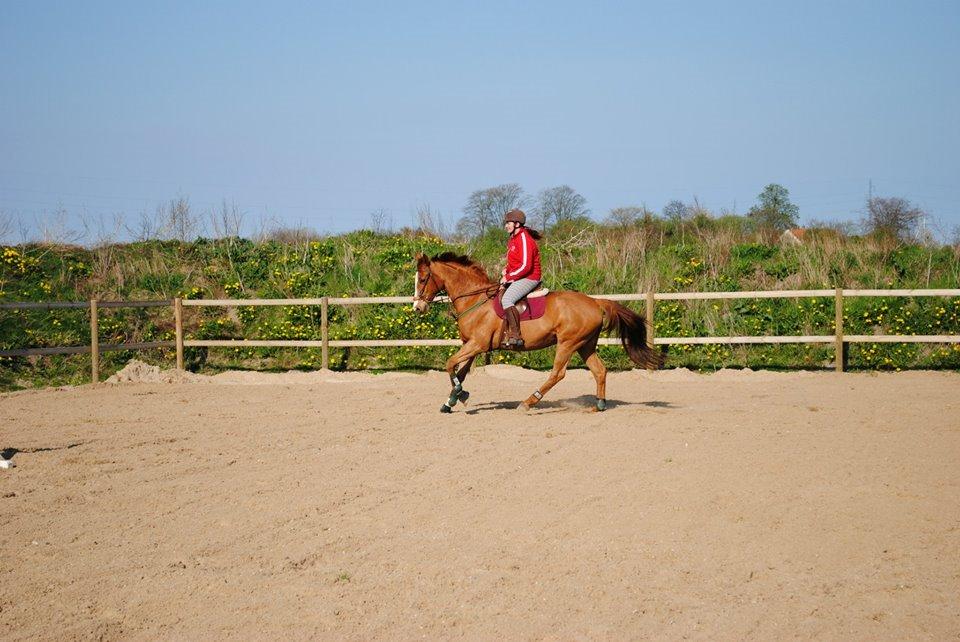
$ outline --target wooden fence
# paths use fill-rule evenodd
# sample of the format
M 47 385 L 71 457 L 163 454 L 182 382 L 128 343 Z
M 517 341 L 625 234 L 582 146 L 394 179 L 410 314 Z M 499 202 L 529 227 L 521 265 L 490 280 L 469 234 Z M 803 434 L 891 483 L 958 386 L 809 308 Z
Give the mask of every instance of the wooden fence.
M 0 303 L 0 310 L 13 309 L 70 309 L 85 308 L 89 309 L 90 330 L 90 345 L 53 347 L 31 348 L 0 351 L 0 357 L 27 356 L 36 355 L 91 354 L 91 379 L 95 384 L 99 379 L 99 361 L 100 353 L 109 351 L 150 349 L 174 347 L 175 341 L 144 342 L 119 344 L 99 344 L 99 310 L 105 308 L 134 308 L 169 307 L 175 303 L 171 300 L 151 301 L 101 301 L 94 299 L 87 302 L 26 302 Z
M 38 303 L 28 302 L 0 304 L 0 309 L 44 309 L 89 308 L 91 345 L 84 346 L 30 348 L 0 351 L 0 357 L 91 353 L 91 376 L 93 383 L 99 381 L 99 354 L 106 351 L 160 348 L 176 348 L 177 369 L 184 369 L 184 347 L 300 347 L 321 348 L 321 367 L 329 368 L 329 348 L 457 346 L 462 344 L 458 339 L 414 339 L 392 340 L 329 339 L 328 309 L 332 305 L 346 306 L 372 304 L 411 304 L 411 297 L 331 297 L 296 299 L 178 299 L 159 301 L 106 301 Z M 960 296 L 960 289 L 911 289 L 889 290 L 837 289 L 731 292 L 648 293 L 596 295 L 597 297 L 618 301 L 645 301 L 648 345 L 833 343 L 836 351 L 836 370 L 842 373 L 846 364 L 847 347 L 851 343 L 960 343 L 960 335 L 848 335 L 844 333 L 844 299 L 850 297 L 947 297 Z M 777 335 L 698 337 L 655 337 L 653 324 L 657 301 L 668 301 L 791 298 L 814 298 L 833 297 L 835 312 L 835 333 L 828 335 Z M 183 325 L 183 307 L 303 306 L 321 306 L 321 340 L 201 340 L 185 339 Z M 121 308 L 172 307 L 175 325 L 175 340 L 143 343 L 99 344 L 98 317 L 99 308 Z M 603 337 L 599 343 L 605 345 L 617 344 L 619 340 Z M 449 301 L 444 297 L 439 297 L 437 303 Z

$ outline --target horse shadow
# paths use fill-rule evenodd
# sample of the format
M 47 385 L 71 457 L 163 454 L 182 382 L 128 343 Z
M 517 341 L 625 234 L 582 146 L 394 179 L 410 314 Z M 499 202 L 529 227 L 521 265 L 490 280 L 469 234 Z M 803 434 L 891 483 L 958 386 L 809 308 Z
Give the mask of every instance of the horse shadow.
M 536 414 L 544 414 L 573 411 L 586 412 L 596 412 L 596 396 L 587 394 L 569 399 L 541 401 L 529 411 Z M 520 406 L 520 401 L 505 401 L 474 404 L 463 412 L 469 415 L 476 415 L 482 412 L 498 410 L 515 410 Z M 606 399 L 606 406 L 607 410 L 630 406 L 643 406 L 662 409 L 673 409 L 678 407 L 670 402 L 662 401 L 632 402 L 613 399 Z
M 42 447 L 27 449 L 20 449 L 11 447 L 0 450 L 0 459 L 10 460 L 19 453 L 37 453 L 64 450 L 71 449 L 82 445 L 87 442 L 75 442 L 63 446 L 51 447 Z

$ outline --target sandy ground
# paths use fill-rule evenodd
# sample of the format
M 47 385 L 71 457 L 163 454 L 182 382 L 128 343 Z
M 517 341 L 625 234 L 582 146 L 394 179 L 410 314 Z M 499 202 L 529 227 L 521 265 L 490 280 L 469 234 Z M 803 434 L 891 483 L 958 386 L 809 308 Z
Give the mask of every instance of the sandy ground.
M 211 379 L 140 370 L 128 383 L 0 394 L 0 444 L 18 467 L 0 471 L 0 639 L 62 639 L 552 639 L 958 639 L 960 635 L 960 374 L 921 372 L 870 374 L 722 372 L 705 377 L 685 371 L 613 373 L 608 383 L 609 411 L 591 414 L 593 384 L 587 371 L 572 371 L 536 411 L 523 415 L 511 409 L 544 378 L 543 374 L 492 365 L 469 378 L 470 404 L 446 416 L 437 412 L 449 389 L 442 374 L 227 373 Z

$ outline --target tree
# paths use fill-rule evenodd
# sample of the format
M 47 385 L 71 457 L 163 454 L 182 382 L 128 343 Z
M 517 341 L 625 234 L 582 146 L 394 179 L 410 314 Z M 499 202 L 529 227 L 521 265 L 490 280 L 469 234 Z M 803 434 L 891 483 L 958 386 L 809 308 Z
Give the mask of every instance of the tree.
M 46 215 L 39 218 L 37 224 L 41 243 L 49 245 L 61 245 L 77 243 L 81 238 L 82 235 L 70 227 L 68 219 L 68 211 L 61 205 L 50 215 Z
M 166 227 L 169 231 L 171 237 L 182 242 L 186 242 L 194 237 L 200 226 L 198 220 L 191 210 L 189 201 L 186 197 L 178 196 L 177 198 L 170 201 L 166 212 Z
M 905 240 L 909 238 L 926 215 L 923 210 L 912 205 L 908 200 L 898 197 L 885 198 L 881 197 L 869 197 L 866 203 L 866 218 L 864 222 L 867 232 L 886 239 L 895 240 Z
M 242 231 L 245 214 L 235 202 L 228 202 L 223 198 L 219 211 L 213 209 L 209 210 L 210 230 L 214 238 L 239 238 Z
M 749 210 L 747 216 L 758 228 L 782 231 L 798 226 L 799 208 L 790 202 L 788 189 L 778 184 L 768 184 L 758 196 L 758 203 Z
M 185 242 L 191 239 L 201 228 L 199 218 L 192 212 L 188 198 L 179 195 L 176 199 L 171 199 L 166 207 L 162 205 L 158 205 L 155 212 L 152 216 L 146 212 L 141 212 L 138 227 L 132 228 L 125 226 L 129 234 L 137 240 L 144 241 L 154 239 L 162 239 L 166 240 L 175 239 Z
M 608 224 L 615 227 L 629 227 L 635 224 L 642 219 L 647 220 L 652 218 L 652 213 L 644 206 L 622 206 L 611 209 L 604 221 Z
M 566 185 L 542 190 L 538 195 L 534 210 L 534 217 L 541 229 L 572 219 L 589 216 L 590 211 L 586 206 L 586 199 L 572 188 Z
M 681 237 L 681 244 L 685 243 L 685 239 L 686 223 L 691 216 L 691 208 L 686 204 L 679 200 L 672 200 L 663 207 L 663 214 L 666 219 L 674 224 L 675 228 L 679 229 Z
M 0 211 L 0 241 L 4 241 L 13 228 L 13 216 L 5 211 Z
M 698 197 L 694 196 L 692 205 L 688 206 L 688 215 L 695 225 L 699 224 L 703 224 L 712 219 L 712 215 L 709 209 L 700 203 Z
M 672 200 L 663 207 L 663 215 L 667 220 L 681 226 L 690 216 L 690 210 L 689 206 L 679 200 Z
M 521 187 L 517 184 L 504 184 L 498 186 L 475 191 L 470 196 L 463 210 L 463 217 L 457 222 L 457 232 L 470 237 L 479 236 L 492 229 L 498 229 L 501 225 L 505 214 L 513 208 L 522 207 L 528 202 Z
M 423 203 L 416 207 L 415 213 L 417 229 L 422 232 L 438 237 L 442 237 L 446 236 L 446 227 L 442 215 L 428 203 Z

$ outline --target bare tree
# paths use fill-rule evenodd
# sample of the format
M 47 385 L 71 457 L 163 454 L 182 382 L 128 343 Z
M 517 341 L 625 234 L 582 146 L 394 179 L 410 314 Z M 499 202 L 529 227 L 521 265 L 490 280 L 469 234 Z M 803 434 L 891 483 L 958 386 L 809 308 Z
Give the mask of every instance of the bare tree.
M 81 239 L 82 234 L 69 228 L 68 215 L 66 210 L 63 206 L 59 206 L 52 214 L 41 216 L 38 222 L 39 239 L 41 243 L 49 245 L 72 244 L 77 242 Z
M 611 209 L 604 221 L 608 224 L 615 227 L 629 227 L 637 223 L 642 219 L 648 219 L 652 217 L 652 213 L 644 206 L 622 206 Z
M 713 218 L 712 212 L 704 205 L 700 203 L 698 197 L 694 195 L 692 205 L 689 206 L 689 216 L 694 232 L 698 237 L 703 238 L 710 227 L 709 223 Z
M 268 240 L 271 229 L 281 227 L 281 221 L 267 211 L 262 211 L 257 214 L 257 218 L 254 226 L 254 230 L 251 238 L 259 244 Z
M 417 229 L 435 236 L 441 237 L 445 237 L 446 229 L 442 215 L 431 207 L 427 202 L 418 206 L 415 213 L 416 223 Z
M 81 223 L 84 230 L 83 237 L 87 245 L 93 247 L 101 247 L 115 243 L 121 232 L 125 227 L 123 214 L 118 212 L 110 216 L 110 223 L 107 222 L 102 214 L 94 216 L 85 214 L 81 215 Z
M 538 195 L 536 204 L 534 208 L 534 213 L 537 224 L 542 230 L 552 225 L 576 218 L 589 216 L 590 211 L 586 206 L 586 199 L 569 186 L 564 185 L 543 190 Z
M 674 224 L 681 234 L 681 243 L 685 243 L 685 238 L 686 224 L 691 217 L 691 208 L 686 204 L 679 200 L 671 200 L 663 207 L 663 217 Z
M 145 241 L 155 239 L 160 239 L 164 240 L 175 239 L 185 242 L 193 237 L 202 230 L 201 222 L 191 209 L 188 198 L 179 195 L 176 199 L 171 199 L 167 205 L 158 205 L 152 215 L 145 211 L 141 211 L 136 226 L 123 225 L 132 238 L 138 241 Z
M 14 226 L 14 216 L 4 211 L 0 211 L 0 241 L 4 241 L 13 230 Z
M 923 210 L 912 205 L 908 200 L 898 197 L 885 198 L 881 197 L 871 197 L 867 199 L 864 226 L 867 232 L 890 240 L 907 240 L 915 231 L 926 215 Z
M 21 245 L 30 242 L 32 233 L 29 222 L 24 220 L 23 216 L 18 212 L 16 215 L 16 226 Z
M 389 212 L 382 208 L 378 208 L 370 213 L 371 230 L 377 234 L 380 234 L 388 232 L 393 228 L 393 221 L 392 216 Z
M 227 238 L 240 237 L 245 216 L 245 212 L 242 211 L 234 201 L 228 202 L 224 199 L 219 210 L 213 210 L 209 211 L 210 229 L 215 238 Z
M 830 219 L 824 220 L 816 219 L 812 219 L 806 224 L 807 229 L 815 231 L 820 230 L 825 230 L 841 238 L 855 235 L 858 231 L 858 224 L 852 221 L 834 220 Z
M 475 191 L 470 195 L 463 209 L 463 217 L 457 222 L 457 232 L 471 237 L 481 235 L 490 230 L 498 228 L 502 223 L 504 215 L 513 208 L 524 207 L 528 201 L 521 187 L 517 184 L 510 183 Z
M 320 234 L 314 229 L 302 223 L 292 226 L 280 226 L 272 228 L 266 235 L 266 240 L 272 240 L 287 245 L 299 245 L 322 238 Z
M 689 207 L 688 211 L 690 219 L 694 221 L 708 219 L 712 218 L 712 213 L 707 207 L 700 203 L 698 197 L 694 194 L 693 202 Z
M 186 197 L 178 196 L 177 198 L 170 201 L 166 212 L 167 222 L 167 228 L 172 237 L 182 242 L 186 242 L 195 236 L 200 227 L 199 222 L 191 210 L 189 201 Z
M 141 209 L 136 224 L 132 227 L 124 222 L 124 228 L 132 239 L 140 242 L 163 238 L 165 236 L 164 225 L 164 207 L 158 204 L 153 214 Z
M 663 207 L 663 216 L 668 220 L 680 226 L 690 218 L 691 210 L 689 206 L 679 200 L 672 200 Z

